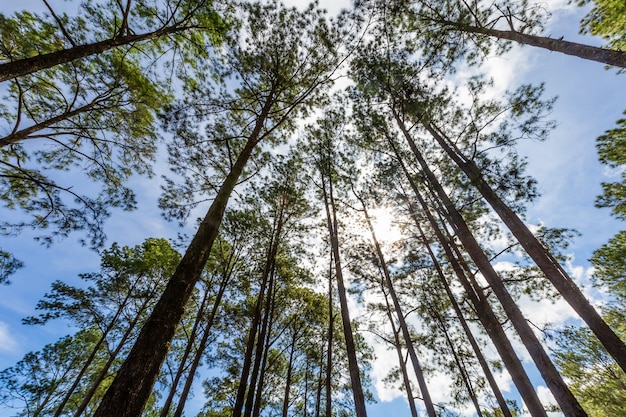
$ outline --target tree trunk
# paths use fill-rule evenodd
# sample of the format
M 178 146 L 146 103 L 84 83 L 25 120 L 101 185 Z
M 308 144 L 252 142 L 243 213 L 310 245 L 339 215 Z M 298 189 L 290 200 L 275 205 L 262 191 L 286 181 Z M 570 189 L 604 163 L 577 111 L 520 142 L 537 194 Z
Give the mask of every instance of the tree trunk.
M 446 20 L 440 20 L 435 22 L 445 25 L 453 30 L 471 33 L 481 34 L 502 39 L 514 41 L 521 44 L 533 46 L 565 54 L 622 68 L 626 68 L 626 52 L 615 50 L 601 48 L 569 41 L 536 35 L 526 34 L 512 30 L 500 30 L 484 27 L 474 26 Z
M 389 302 L 387 294 L 385 291 L 385 283 L 381 281 L 381 290 L 385 298 L 386 310 L 387 316 L 392 328 L 392 330 L 394 337 L 394 343 L 398 357 L 398 361 L 401 372 L 409 406 L 412 417 L 418 417 L 417 408 L 416 410 L 415 400 L 406 364 L 403 354 L 401 341 L 399 335 L 400 332 L 397 328 L 391 312 L 391 306 Z
M 335 318 L 333 308 L 333 297 L 332 276 L 332 272 L 334 260 L 333 252 L 331 250 L 330 258 L 328 284 L 328 334 L 325 377 L 325 393 L 326 397 L 325 408 L 325 417 L 332 417 L 332 370 L 333 348 L 334 322 Z M 316 412 L 316 417 L 319 417 L 319 407 Z M 318 399 L 318 408 L 320 402 Z
M 415 219 L 418 230 L 422 237 L 423 243 L 427 250 L 432 261 L 440 281 L 443 287 L 459 321 L 479 363 L 502 412 L 503 417 L 513 417 L 504 398 L 499 388 L 484 356 L 466 321 L 454 295 L 451 290 L 437 258 L 432 250 L 418 221 Z M 414 216 L 414 211 L 411 204 L 409 204 L 409 210 L 412 216 Z
M 266 372 L 271 365 L 267 364 L 269 354 L 269 350 L 272 344 L 271 338 L 274 322 L 274 312 L 277 289 L 275 285 L 275 276 L 273 272 L 270 287 L 270 291 L 271 295 L 269 300 L 269 305 L 266 311 L 267 320 L 264 320 L 264 324 L 258 340 L 263 340 L 262 344 L 257 346 L 257 349 L 263 348 L 261 359 L 258 366 L 258 382 L 253 372 L 253 376 L 251 379 L 251 388 L 248 396 L 248 400 L 252 401 L 252 396 L 250 392 L 255 392 L 254 399 L 252 403 L 252 417 L 260 417 L 262 397 Z M 246 417 L 251 417 L 246 409 Z M 255 368 L 257 367 L 255 363 Z
M 285 384 L 285 389 L 283 399 L 282 413 L 282 417 L 287 417 L 288 413 L 290 394 L 291 383 L 293 367 L 294 355 L 296 338 L 295 340 L 295 336 L 292 340 L 289 358 L 287 373 Z M 305 406 L 306 404 L 306 388 L 305 390 Z
M 451 244 L 447 240 L 427 205 L 392 141 L 388 138 L 389 142 L 408 181 L 427 219 L 456 275 L 463 287 L 468 298 L 473 304 L 479 319 L 488 335 L 492 341 L 528 409 L 533 417 L 548 417 L 527 374 L 490 305 L 480 289 L 475 290 L 469 282 L 461 265 L 461 257 L 457 258 L 451 248 Z M 419 221 L 414 217 L 415 221 L 419 228 Z M 427 245 L 428 251 L 432 253 L 431 248 Z
M 339 251 L 338 234 L 338 226 L 335 201 L 334 200 L 332 178 L 328 179 L 329 191 L 326 190 L 326 184 L 324 180 L 324 174 L 322 174 L 322 186 L 327 219 L 327 227 L 330 235 L 331 245 L 335 263 L 335 272 L 338 290 L 338 294 L 340 303 L 344 337 L 345 337 L 346 347 L 350 377 L 355 407 L 355 412 L 357 417 L 366 417 L 365 399 L 362 388 L 359 369 L 356 354 L 356 350 L 348 308 L 347 296 L 342 271 Z
M 98 341 L 91 352 L 88 358 L 82 367 L 71 386 L 67 390 L 63 399 L 55 411 L 54 417 L 58 417 L 62 414 L 63 410 L 80 382 L 80 381 L 95 358 L 98 351 L 106 339 L 109 333 L 117 323 L 119 317 L 126 306 L 128 301 L 131 297 L 131 293 L 135 286 L 138 280 L 136 280 L 128 291 L 115 313 L 113 317 L 109 322 Z
M 253 382 L 248 383 L 253 356 L 253 352 L 255 352 L 255 341 L 257 344 L 256 356 L 261 355 L 261 350 L 257 350 L 262 346 L 263 341 L 260 335 L 257 343 L 257 335 L 263 315 L 263 303 L 265 300 L 265 292 L 267 287 L 272 287 L 275 264 L 275 260 L 278 248 L 278 242 L 282 228 L 282 209 L 279 219 L 275 219 L 267 253 L 266 260 L 262 276 L 262 280 L 256 304 L 254 317 L 249 332 L 243 366 L 232 417 L 241 417 L 246 399 L 246 392 L 248 389 L 248 395 L 254 391 Z M 251 407 L 251 401 L 247 402 Z M 255 380 L 257 376 L 253 374 Z M 257 372 L 259 368 L 255 368 Z M 250 408 L 247 405 L 246 409 Z
M 26 58 L 11 62 L 0 64 L 0 82 L 21 76 L 27 75 L 35 72 L 86 57 L 96 55 L 111 49 L 131 44 L 177 33 L 190 29 L 189 27 L 176 25 L 169 27 L 161 28 L 155 31 L 145 33 L 136 35 L 117 36 L 98 42 L 75 46 L 70 48 Z
M 154 290 L 146 299 L 124 333 L 115 350 L 111 354 L 104 366 L 99 372 L 89 388 L 85 394 L 83 394 L 81 402 L 74 413 L 74 417 L 80 417 L 86 409 L 98 388 L 107 375 L 110 368 L 122 349 L 125 345 L 141 316 L 146 310 L 150 301 L 154 295 Z
M 429 304 L 428 307 L 435 319 L 440 329 L 443 333 L 451 352 L 464 384 L 476 411 L 477 417 L 483 417 L 483 415 L 477 398 L 464 362 L 459 356 L 456 350 L 455 345 L 452 340 L 447 329 L 449 324 L 445 321 L 436 307 Z
M 210 314 L 207 320 L 206 326 L 204 330 L 203 335 L 193 360 L 182 391 L 180 395 L 177 407 L 174 413 L 173 417 L 181 417 L 183 412 L 186 401 L 188 396 L 198 367 L 207 344 L 211 328 L 213 326 L 216 314 L 221 303 L 221 300 L 228 284 L 232 276 L 232 267 L 227 271 L 225 271 Z
M 176 373 L 171 385 L 168 396 L 161 409 L 159 417 L 167 417 L 181 378 L 184 372 L 186 364 L 194 344 L 196 340 L 200 323 L 204 318 L 205 310 L 209 297 L 209 290 L 207 285 L 196 317 L 193 324 L 190 336 Z
M 362 204 L 363 210 L 376 252 L 385 280 L 385 285 L 392 300 L 393 304 L 408 352 L 412 362 L 414 371 L 417 378 L 423 400 L 429 417 L 437 417 L 424 375 L 412 341 L 410 333 L 391 279 L 390 274 L 368 213 L 364 201 L 358 196 L 356 196 Z
M 207 261 L 231 194 L 260 137 L 261 132 L 273 102 L 273 94 L 270 93 L 257 120 L 253 131 L 222 185 L 177 268 L 148 320 L 144 326 L 135 344 L 93 417 L 134 417 L 140 415 L 149 397 L 178 325 L 184 313 L 185 307 Z
M 417 148 L 403 122 L 393 108 L 394 117 L 411 148 L 429 183 L 445 208 L 450 222 L 454 225 L 458 236 L 464 247 L 491 287 L 511 321 L 513 325 L 536 365 L 543 378 L 563 412 L 567 415 L 573 417 L 587 417 L 587 415 L 567 386 L 531 328 L 517 305 L 506 289 L 501 280 L 460 214 L 449 198 Z
M 471 160 L 464 157 L 458 148 L 445 139 L 432 125 L 424 124 L 426 128 L 449 156 L 468 177 L 472 183 L 494 210 L 516 238 L 520 244 L 562 296 L 586 323 L 608 352 L 616 361 L 622 369 L 626 372 L 626 345 L 612 330 L 586 298 L 564 269 L 533 234 L 519 217 L 497 194 L 484 179 L 478 166 Z

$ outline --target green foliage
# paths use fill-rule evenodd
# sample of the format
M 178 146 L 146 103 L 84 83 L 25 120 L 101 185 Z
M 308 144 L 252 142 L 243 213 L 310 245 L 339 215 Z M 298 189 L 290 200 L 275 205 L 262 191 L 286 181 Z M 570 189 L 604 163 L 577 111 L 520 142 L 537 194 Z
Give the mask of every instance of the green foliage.
M 620 182 L 602 183 L 603 190 L 603 194 L 597 198 L 596 203 L 597 207 L 610 207 L 613 213 L 617 218 L 626 219 L 626 119 L 621 119 L 617 121 L 617 127 L 608 131 L 597 139 L 597 146 L 600 162 L 615 170 L 619 170 L 621 178 Z
M 608 243 L 596 250 L 590 260 L 593 264 L 595 268 L 593 277 L 601 287 L 607 287 L 612 295 L 617 299 L 620 304 L 626 303 L 626 231 L 621 231 L 608 241 Z
M 568 379 L 570 388 L 580 401 L 590 417 L 620 417 L 626 413 L 626 374 L 612 359 L 606 352 L 598 341 L 587 328 L 579 328 L 569 327 L 564 330 L 557 339 L 558 349 L 556 353 L 556 361 L 560 368 L 563 376 Z M 622 340 L 626 339 L 626 316 L 621 312 L 612 311 L 605 314 L 605 318 Z
M 581 21 L 581 33 L 588 33 L 602 37 L 608 42 L 607 46 L 612 49 L 626 51 L 626 4 L 621 0 L 578 0 L 578 6 L 584 6 L 590 3 L 594 6 Z

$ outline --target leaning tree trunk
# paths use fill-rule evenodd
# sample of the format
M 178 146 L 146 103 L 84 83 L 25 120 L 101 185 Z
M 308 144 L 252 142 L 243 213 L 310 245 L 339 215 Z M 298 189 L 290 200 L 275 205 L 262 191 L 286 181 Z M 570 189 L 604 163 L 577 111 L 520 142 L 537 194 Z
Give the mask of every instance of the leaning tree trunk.
M 172 417 L 181 417 L 198 367 L 208 342 L 211 328 L 212 327 L 223 296 L 227 286 L 232 276 L 232 268 L 229 268 L 224 274 L 210 314 L 206 321 L 206 325 L 204 329 L 202 339 L 201 339 L 188 373 L 183 389 L 180 395 L 177 407 Z
M 220 225 L 231 194 L 260 137 L 265 121 L 268 116 L 273 103 L 273 94 L 270 93 L 256 122 L 253 131 L 222 185 L 177 268 L 143 328 L 137 340 L 95 413 L 93 417 L 134 417 L 140 415 L 149 397 L 177 327 L 184 313 L 186 305 L 208 259 L 213 243 L 217 237 Z
M 246 390 L 253 391 L 253 387 L 249 386 L 248 382 L 252 365 L 253 353 L 258 357 L 262 353 L 259 349 L 259 343 L 262 347 L 261 339 L 257 344 L 257 349 L 255 352 L 255 344 L 257 341 L 257 333 L 261 325 L 261 321 L 263 317 L 263 303 L 265 300 L 265 293 L 268 286 L 271 288 L 273 280 L 278 244 L 283 225 L 282 212 L 279 218 L 275 219 L 262 275 L 262 280 L 256 304 L 254 317 L 249 332 L 244 360 L 242 367 L 242 373 L 240 379 L 232 417 L 241 417 L 246 399 Z
M 470 380 L 470 377 L 464 362 L 457 352 L 455 345 L 452 340 L 448 331 L 447 326 L 448 323 L 445 321 L 436 307 L 429 303 L 428 308 L 435 319 L 439 328 L 443 333 L 461 377 L 464 384 L 476 411 L 476 415 L 479 417 L 483 417 L 483 415 L 474 389 Z
M 457 22 L 445 20 L 435 20 L 435 22 L 444 25 L 453 30 L 470 33 L 475 33 L 516 42 L 520 44 L 533 46 L 577 57 L 584 59 L 598 62 L 617 67 L 626 68 L 626 52 L 615 50 L 602 48 L 559 39 L 528 34 L 512 30 L 499 30 L 486 27 L 474 26 Z
M 385 299 L 386 312 L 388 320 L 391 325 L 394 341 L 395 348 L 397 353 L 399 366 L 402 374 L 403 382 L 406 391 L 407 399 L 412 417 L 418 417 L 417 410 L 406 363 L 403 355 L 400 337 L 399 335 L 400 331 L 397 328 L 393 316 L 391 312 L 391 308 L 385 288 L 385 283 L 381 281 L 381 290 Z
M 480 348 L 469 327 L 457 302 L 456 299 L 449 286 L 440 264 L 431 247 L 417 219 L 415 220 L 418 230 L 421 235 L 423 242 L 432 261 L 440 281 L 442 285 L 459 321 L 479 363 L 500 408 L 504 417 L 513 417 L 504 397 Z M 415 216 L 414 211 L 411 204 L 409 204 L 410 215 Z
M 497 317 L 488 302 L 481 289 L 474 290 L 466 277 L 464 269 L 461 265 L 461 258 L 457 258 L 429 208 L 400 156 L 398 151 L 392 140 L 388 137 L 388 142 L 394 153 L 432 229 L 441 245 L 452 268 L 463 287 L 467 296 L 474 306 L 476 313 L 484 328 L 496 348 L 523 400 L 533 417 L 547 417 L 547 414 L 521 362 L 517 356 Z M 419 228 L 419 222 L 415 216 L 414 220 Z M 426 245 L 430 252 L 430 247 Z
M 429 417 L 437 417 L 424 375 L 423 371 L 416 353 L 409 330 L 390 276 L 389 270 L 384 257 L 364 202 L 359 196 L 356 196 L 362 204 L 364 214 L 374 245 L 377 257 L 380 263 L 385 280 L 385 285 L 387 288 L 393 304 L 403 337 L 413 365 L 414 370 L 420 389 L 425 406 Z
M 467 176 L 472 183 L 494 210 L 516 238 L 520 244 L 562 296 L 586 323 L 607 351 L 616 361 L 622 369 L 626 372 L 626 345 L 612 330 L 586 298 L 580 289 L 558 262 L 532 233 L 519 217 L 497 194 L 484 179 L 480 170 L 473 160 L 464 157 L 459 149 L 444 138 L 442 134 L 430 124 L 423 124 L 426 128 L 448 155 Z
M 210 297 L 209 292 L 208 285 L 207 285 L 193 325 L 185 349 L 169 391 L 168 396 L 161 409 L 159 417 L 167 417 L 169 413 L 173 400 L 177 391 L 178 385 L 184 373 L 188 358 L 191 354 L 194 345 L 198 336 L 198 332 L 200 323 L 204 318 L 206 305 Z
M 366 417 L 365 399 L 363 393 L 356 353 L 356 349 L 348 307 L 347 295 L 341 266 L 338 237 L 338 225 L 336 209 L 333 193 L 333 187 L 332 178 L 328 178 L 328 185 L 329 189 L 327 192 L 324 174 L 322 174 L 322 188 L 327 220 L 327 227 L 330 235 L 331 247 L 335 262 L 335 272 L 341 311 L 341 315 L 348 359 L 349 372 L 354 400 L 356 417 Z
M 395 110 L 392 108 L 393 115 L 400 129 L 404 135 L 429 184 L 447 211 L 446 216 L 457 231 L 457 235 L 467 252 L 481 272 L 500 302 L 550 390 L 564 413 L 569 416 L 576 417 L 586 417 L 587 415 L 567 386 L 553 363 L 524 317 L 521 311 L 505 287 L 500 278 L 473 235 L 465 221 L 456 208 L 417 148 L 404 123 Z
M 178 33 L 190 29 L 188 26 L 173 26 L 158 29 L 154 31 L 141 34 L 134 34 L 123 36 L 117 36 L 98 42 L 88 44 L 80 45 L 65 49 L 5 63 L 0 65 L 0 82 L 21 76 L 27 75 L 35 72 L 86 57 L 100 54 L 111 49 Z
M 72 385 L 66 390 L 65 395 L 57 408 L 53 417 L 59 417 L 62 413 L 67 403 L 73 394 L 87 370 L 95 358 L 102 345 L 106 340 L 110 331 L 114 328 L 121 314 L 126 306 L 131 294 L 139 280 L 138 278 L 129 289 L 124 298 L 118 307 L 114 315 L 105 328 L 101 336 L 91 352 L 89 356 L 76 377 Z

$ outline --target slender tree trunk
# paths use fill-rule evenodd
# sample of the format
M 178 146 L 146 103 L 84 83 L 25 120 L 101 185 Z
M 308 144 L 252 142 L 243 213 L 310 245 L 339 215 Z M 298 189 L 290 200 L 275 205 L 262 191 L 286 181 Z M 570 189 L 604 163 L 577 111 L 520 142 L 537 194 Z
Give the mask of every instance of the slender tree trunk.
M 182 357 L 165 402 L 161 408 L 161 411 L 158 417 L 167 417 L 178 387 L 181 378 L 184 373 L 188 358 L 191 353 L 198 334 L 200 322 L 204 320 L 205 309 L 209 298 L 209 290 L 207 284 L 198 312 L 194 321 L 189 339 L 187 343 Z
M 412 341 L 411 336 L 400 305 L 399 300 L 395 291 L 386 262 L 372 224 L 364 201 L 358 196 L 356 196 L 362 204 L 363 210 L 376 252 L 385 280 L 385 285 L 392 300 L 393 304 L 406 345 L 418 382 L 423 400 L 429 417 L 437 417 L 424 375 Z
M 232 267 L 225 271 L 217 294 L 210 314 L 206 322 L 206 326 L 204 330 L 203 335 L 196 352 L 188 374 L 182 391 L 180 395 L 177 407 L 174 413 L 173 417 L 181 417 L 198 367 L 207 345 L 211 329 L 214 323 L 217 312 L 221 303 L 221 300 L 232 276 Z
M 252 365 L 253 354 L 257 340 L 257 333 L 260 327 L 263 314 L 263 303 L 265 300 L 265 292 L 267 287 L 272 285 L 276 254 L 278 249 L 278 242 L 282 228 L 282 209 L 279 218 L 275 220 L 267 252 L 266 260 L 262 276 L 262 280 L 256 304 L 254 317 L 249 332 L 243 366 L 232 417 L 241 417 L 243 413 L 244 405 L 246 401 L 246 391 L 254 391 L 251 381 L 249 385 L 250 370 Z M 261 350 L 256 350 L 257 357 L 261 354 Z
M 266 314 L 267 318 L 267 323 L 264 327 L 259 338 L 264 340 L 262 345 L 263 349 L 261 360 L 258 367 L 259 371 L 258 382 L 254 383 L 251 383 L 251 387 L 255 386 L 256 390 L 250 389 L 255 392 L 254 400 L 252 404 L 252 417 L 259 417 L 260 415 L 263 390 L 264 386 L 265 376 L 268 369 L 272 364 L 268 365 L 269 350 L 272 344 L 271 335 L 273 330 L 274 320 L 274 312 L 277 289 L 275 285 L 275 277 L 273 273 L 270 291 L 271 297 L 269 308 Z M 249 400 L 252 400 L 252 396 L 249 394 Z M 256 380 L 253 375 L 252 381 Z M 249 413 L 246 417 L 250 417 Z
M 137 341 L 96 411 L 93 417 L 135 417 L 140 415 L 149 397 L 178 325 L 183 315 L 187 303 L 206 263 L 213 244 L 218 234 L 218 230 L 231 194 L 260 137 L 261 132 L 273 102 L 273 94 L 270 93 L 251 134 L 231 170 L 224 181 L 192 241 L 140 334 Z
M 63 399 L 55 411 L 54 417 L 59 417 L 62 413 L 64 408 L 78 386 L 82 378 L 93 361 L 100 348 L 105 341 L 109 333 L 115 326 L 119 317 L 126 306 L 128 301 L 131 297 L 131 293 L 134 288 L 138 280 L 136 280 L 131 287 L 118 307 L 113 317 L 109 322 L 98 341 L 92 350 L 88 358 L 81 368 L 72 385 L 67 390 Z
M 617 67 L 626 68 L 626 52 L 615 50 L 602 48 L 559 39 L 528 34 L 512 30 L 499 30 L 486 27 L 474 26 L 446 20 L 435 20 L 435 22 L 446 26 L 453 30 L 484 35 L 516 42 L 524 45 L 528 45 L 566 54 L 584 59 L 598 62 Z
M 347 296 L 343 276 L 340 259 L 338 237 L 338 226 L 335 201 L 334 202 L 332 179 L 328 178 L 328 184 L 329 190 L 327 191 L 324 179 L 324 174 L 322 174 L 322 186 L 327 218 L 327 226 L 330 234 L 331 246 L 335 263 L 335 272 L 341 309 L 341 315 L 346 346 L 348 361 L 349 371 L 355 407 L 355 412 L 357 417 L 366 417 L 365 399 L 362 388 L 359 369 L 356 354 L 356 348 L 353 336 L 352 327 L 348 307 Z
M 444 321 L 444 320 L 437 308 L 429 303 L 428 307 L 431 312 L 444 336 L 449 347 L 462 379 L 468 393 L 476 411 L 477 417 L 483 417 L 483 415 L 474 389 L 471 383 L 469 374 L 468 373 L 464 362 L 457 352 L 455 345 L 451 339 L 448 329 L 448 323 Z
M 417 148 L 403 122 L 393 108 L 392 110 L 395 118 L 422 170 L 426 176 L 430 185 L 446 209 L 448 218 L 455 227 L 462 244 L 489 284 L 506 312 L 522 341 L 529 352 L 544 380 L 564 413 L 569 416 L 576 417 L 586 417 L 587 415 L 567 386 L 531 328 L 517 305 L 506 289 L 501 280 L 460 214 L 449 198 Z
M 0 82 L 21 76 L 27 75 L 45 69 L 86 57 L 96 55 L 111 49 L 157 38 L 181 32 L 190 29 L 190 27 L 177 25 L 158 29 L 154 31 L 141 34 L 134 34 L 123 36 L 117 36 L 98 42 L 88 44 L 80 45 L 70 48 L 18 60 L 11 62 L 0 64 Z
M 499 388 L 484 356 L 466 321 L 454 295 L 449 286 L 440 264 L 431 247 L 417 219 L 415 219 L 418 230 L 421 235 L 423 242 L 432 261 L 440 281 L 443 287 L 459 321 L 479 363 L 502 412 L 503 417 L 513 417 L 504 398 Z M 415 215 L 411 204 L 409 202 L 409 210 L 412 216 Z
M 521 362 L 515 352 L 499 321 L 481 290 L 473 288 L 466 277 L 464 270 L 460 263 L 462 259 L 456 257 L 449 243 L 429 209 L 418 188 L 403 162 L 392 140 L 388 138 L 389 144 L 393 150 L 404 173 L 427 219 L 456 275 L 463 287 L 468 298 L 472 303 L 485 330 L 492 341 L 528 409 L 533 417 L 547 417 L 547 414 L 537 395 L 535 390 Z M 431 256 L 435 259 L 434 254 L 428 245 L 426 245 Z M 419 220 L 414 217 L 415 221 L 419 228 Z M 438 262 L 434 266 L 438 268 Z M 443 281 L 447 288 L 447 282 Z M 442 271 L 440 276 L 444 276 Z
M 332 270 L 334 261 L 334 257 L 332 251 L 331 252 L 329 269 L 328 292 L 328 333 L 325 380 L 325 394 L 326 398 L 325 407 L 325 417 L 332 417 L 332 372 L 333 352 L 334 322 L 335 318 L 333 308 Z M 316 413 L 316 417 L 319 417 L 319 407 Z M 318 407 L 320 401 L 318 399 Z
M 292 340 L 289 358 L 287 373 L 285 384 L 285 389 L 283 397 L 282 417 L 287 417 L 288 414 L 290 395 L 291 384 L 293 367 L 294 355 L 296 338 L 295 340 L 295 336 Z M 305 405 L 306 403 L 306 386 L 305 388 Z
M 150 301 L 155 295 L 153 291 L 146 299 L 124 333 L 117 346 L 110 356 L 105 364 L 92 382 L 87 392 L 83 394 L 81 402 L 74 413 L 74 417 L 80 417 L 88 406 L 100 385 L 107 375 L 110 368 L 131 335 L 140 318 L 145 312 L 148 307 Z
M 391 312 L 391 306 L 388 299 L 388 296 L 385 290 L 385 283 L 381 281 L 381 290 L 384 296 L 385 300 L 387 317 L 391 325 L 394 338 L 394 343 L 397 353 L 399 366 L 401 371 L 404 385 L 406 391 L 407 399 L 412 417 L 418 417 L 417 409 L 415 404 L 415 400 L 406 364 L 402 350 L 402 345 L 399 334 L 401 332 L 397 328 Z
M 610 354 L 624 371 L 626 371 L 626 345 L 613 331 L 589 302 L 579 288 L 559 263 L 532 233 L 519 217 L 497 194 L 484 179 L 479 168 L 474 161 L 464 157 L 458 148 L 450 143 L 440 132 L 431 125 L 423 124 L 426 128 L 448 155 L 467 176 L 520 243 L 524 249 L 563 297 L 585 322 Z

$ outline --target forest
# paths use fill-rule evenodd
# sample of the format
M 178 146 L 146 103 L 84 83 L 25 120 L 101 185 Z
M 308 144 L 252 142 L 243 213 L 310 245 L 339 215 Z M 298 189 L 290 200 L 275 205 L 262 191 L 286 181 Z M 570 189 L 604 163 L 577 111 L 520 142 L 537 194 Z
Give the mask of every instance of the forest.
M 621 417 L 626 415 L 626 230 L 626 65 L 626 3 L 622 0 L 343 0 L 339 1 L 217 0 L 27 0 L 0 6 L 0 345 L 0 416 L 196 417 L 378 417 L 384 413 L 420 417 Z M 561 157 L 576 156 L 566 174 L 567 199 L 550 188 Z M 597 191 L 582 209 L 586 188 Z M 557 25 L 564 15 L 570 28 Z

